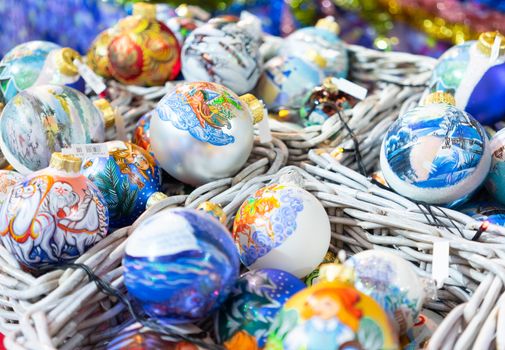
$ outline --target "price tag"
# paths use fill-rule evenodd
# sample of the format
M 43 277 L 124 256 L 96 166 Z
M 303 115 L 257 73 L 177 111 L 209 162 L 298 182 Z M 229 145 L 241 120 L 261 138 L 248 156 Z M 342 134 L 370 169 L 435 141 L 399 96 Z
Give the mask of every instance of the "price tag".
M 258 125 L 258 129 L 260 141 L 260 143 L 268 143 L 272 141 L 272 137 L 269 124 L 269 120 L 268 113 L 266 109 L 264 109 L 264 114 L 263 119 L 256 125 Z
M 363 100 L 367 95 L 368 90 L 367 89 L 348 80 L 342 78 L 338 78 L 336 84 L 339 90 L 340 90 L 360 100 Z
M 444 239 L 436 239 L 433 244 L 432 269 L 432 277 L 436 282 L 438 289 L 442 288 L 445 281 L 445 279 L 449 277 L 449 241 Z
M 79 73 L 85 81 L 90 87 L 97 95 L 101 94 L 102 92 L 106 90 L 106 86 L 103 82 L 102 78 L 92 71 L 88 66 L 76 58 L 73 62 L 77 68 Z
M 93 158 L 100 157 L 107 158 L 109 157 L 109 153 L 107 144 L 103 143 L 98 143 L 96 144 L 72 144 L 72 147 L 62 149 L 62 153 L 65 155 L 72 155 L 81 158 Z

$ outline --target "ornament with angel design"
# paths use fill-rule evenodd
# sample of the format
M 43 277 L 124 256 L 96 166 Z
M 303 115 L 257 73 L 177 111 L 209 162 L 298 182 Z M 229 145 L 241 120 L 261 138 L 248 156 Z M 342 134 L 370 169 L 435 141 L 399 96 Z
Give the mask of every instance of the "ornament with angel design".
M 241 332 L 245 332 L 254 338 L 259 348 L 264 347 L 268 334 L 269 328 L 275 316 L 287 299 L 305 287 L 304 283 L 289 273 L 274 269 L 260 269 L 247 272 L 240 277 L 225 304 L 220 309 L 215 320 L 216 333 L 220 342 L 237 342 Z
M 224 86 L 209 82 L 181 83 L 160 100 L 151 118 L 150 136 L 152 152 L 162 168 L 175 178 L 185 183 L 195 186 L 234 175 L 246 162 L 252 150 L 254 134 L 253 124 L 262 120 L 264 113 L 264 105 L 253 96 L 248 94 L 239 97 L 232 91 Z
M 4 203 L 8 195 L 10 190 L 13 186 L 25 178 L 20 174 L 15 171 L 7 170 L 0 170 L 0 206 Z
M 0 241 L 15 257 L 21 264 L 29 268 L 36 269 L 72 261 L 79 257 L 89 248 L 106 236 L 108 227 L 108 210 L 104 199 L 100 191 L 85 177 L 79 173 L 81 160 L 75 157 L 54 153 L 49 167 L 31 174 L 13 187 L 0 210 Z
M 315 269 L 323 259 L 329 247 L 331 235 L 329 219 L 321 203 L 311 194 L 297 185 L 289 183 L 281 183 L 265 186 L 249 197 L 242 205 L 236 215 L 233 227 L 233 237 L 243 263 L 248 269 L 271 268 L 282 269 L 300 278 L 305 276 Z

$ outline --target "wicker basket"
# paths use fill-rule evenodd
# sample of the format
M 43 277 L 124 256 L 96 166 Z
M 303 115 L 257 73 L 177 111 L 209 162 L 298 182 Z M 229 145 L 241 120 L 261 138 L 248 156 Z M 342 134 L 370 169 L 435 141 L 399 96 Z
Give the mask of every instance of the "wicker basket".
M 172 196 L 149 209 L 131 226 L 114 231 L 76 261 L 86 265 L 102 278 L 121 289 L 123 282 L 121 261 L 127 237 L 142 220 L 169 206 L 195 207 L 203 201 L 211 200 L 222 205 L 230 225 L 238 208 L 246 197 L 261 187 L 287 173 L 296 172 L 305 179 L 304 187 L 315 195 L 326 208 L 332 225 L 331 250 L 345 250 L 349 255 L 370 248 L 394 251 L 414 263 L 420 276 L 431 275 L 433 242 L 442 238 L 450 241 L 450 275 L 437 298 L 424 306 L 446 317 L 429 342 L 428 349 L 485 349 L 505 347 L 505 259 L 505 229 L 493 225 L 476 241 L 471 241 L 481 224 L 458 212 L 443 208 L 421 206 L 377 185 L 356 171 L 357 166 L 354 153 L 331 154 L 336 147 L 353 148 L 355 143 L 338 117 L 334 116 L 321 125 L 295 130 L 282 123 L 272 123 L 273 142 L 266 144 L 256 143 L 247 165 L 234 177 L 212 182 L 196 189 L 192 193 Z M 6 344 L 9 349 L 91 349 L 115 335 L 123 325 L 125 306 L 115 299 L 100 293 L 95 283 L 89 281 L 82 270 L 56 270 L 36 278 L 23 271 L 6 249 L 0 246 L 0 331 L 6 334 Z M 368 84 L 373 89 L 368 97 L 345 114 L 347 125 L 351 128 L 363 154 L 362 162 L 369 173 L 377 167 L 380 144 L 389 125 L 405 110 L 417 103 L 434 64 L 434 59 L 406 54 L 378 52 L 351 45 L 353 80 Z M 115 104 L 126 116 L 126 131 L 130 132 L 136 118 L 151 108 L 167 89 L 124 88 L 116 84 L 111 86 Z M 177 328 L 180 333 L 193 333 L 201 330 L 196 326 L 188 325 Z M 113 129 L 108 136 L 115 136 Z

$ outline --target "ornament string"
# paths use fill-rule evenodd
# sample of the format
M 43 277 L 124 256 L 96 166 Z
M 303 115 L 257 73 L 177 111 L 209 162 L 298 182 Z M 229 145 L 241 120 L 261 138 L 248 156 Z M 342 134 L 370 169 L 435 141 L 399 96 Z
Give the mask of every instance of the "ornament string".
M 132 304 L 122 292 L 95 274 L 87 265 L 79 263 L 67 263 L 58 266 L 58 269 L 80 269 L 85 272 L 89 280 L 95 283 L 100 292 L 108 296 L 117 298 L 121 303 L 125 305 L 128 311 L 135 320 L 142 325 L 154 331 L 167 336 L 177 341 L 184 341 L 192 343 L 202 348 L 210 350 L 227 350 L 223 346 L 207 343 L 201 340 L 203 338 L 208 334 L 206 332 L 196 333 L 188 335 L 177 333 L 154 319 L 147 318 L 137 312 L 134 308 Z M 50 267 L 44 270 L 52 270 Z
M 358 167 L 360 172 L 363 176 L 367 177 L 367 173 L 366 168 L 363 163 L 362 161 L 362 157 L 359 146 L 359 142 L 357 138 L 357 137 L 353 131 L 349 126 L 342 115 L 340 106 L 339 105 L 337 110 L 337 114 L 344 127 L 347 131 L 353 142 L 354 146 L 354 153 Z
M 447 214 L 442 208 L 425 203 L 416 201 L 411 201 L 415 203 L 430 225 L 432 225 L 445 228 L 449 230 L 456 229 L 462 238 L 465 238 L 462 231 L 460 229 L 455 223 Z M 452 227 L 447 225 L 440 220 L 433 211 L 433 209 L 438 209 L 447 220 L 451 223 Z M 382 189 L 386 190 L 390 192 L 395 193 L 389 187 L 385 186 L 374 178 L 371 178 L 370 181 L 375 185 L 376 185 Z

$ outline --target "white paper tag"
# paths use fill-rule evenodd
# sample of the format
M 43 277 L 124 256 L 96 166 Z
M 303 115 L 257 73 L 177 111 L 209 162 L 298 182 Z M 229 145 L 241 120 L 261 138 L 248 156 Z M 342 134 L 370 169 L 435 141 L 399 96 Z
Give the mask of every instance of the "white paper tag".
M 438 290 L 443 286 L 445 279 L 449 277 L 449 241 L 444 239 L 436 239 L 433 244 L 432 269 L 432 277 L 436 282 Z
M 368 90 L 367 89 L 348 80 L 342 78 L 338 78 L 337 81 L 337 85 L 338 89 L 360 100 L 364 100 L 367 95 Z
M 102 92 L 106 90 L 106 86 L 103 81 L 102 78 L 92 71 L 88 66 L 76 58 L 73 62 L 77 68 L 79 73 L 85 81 L 90 87 L 97 95 L 101 94 Z
M 263 119 L 256 125 L 258 125 L 258 129 L 260 141 L 260 143 L 268 143 L 272 141 L 272 137 L 270 128 L 269 123 L 269 118 L 268 113 L 266 109 L 264 109 L 264 114 Z
M 491 52 L 490 57 L 489 63 L 492 64 L 498 59 L 500 51 L 501 41 L 501 36 L 497 35 L 495 38 L 492 48 Z
M 65 155 L 72 155 L 81 158 L 94 158 L 98 157 L 109 158 L 109 152 L 107 144 L 103 143 L 97 143 L 95 144 L 72 144 L 71 147 L 62 149 L 62 153 Z

